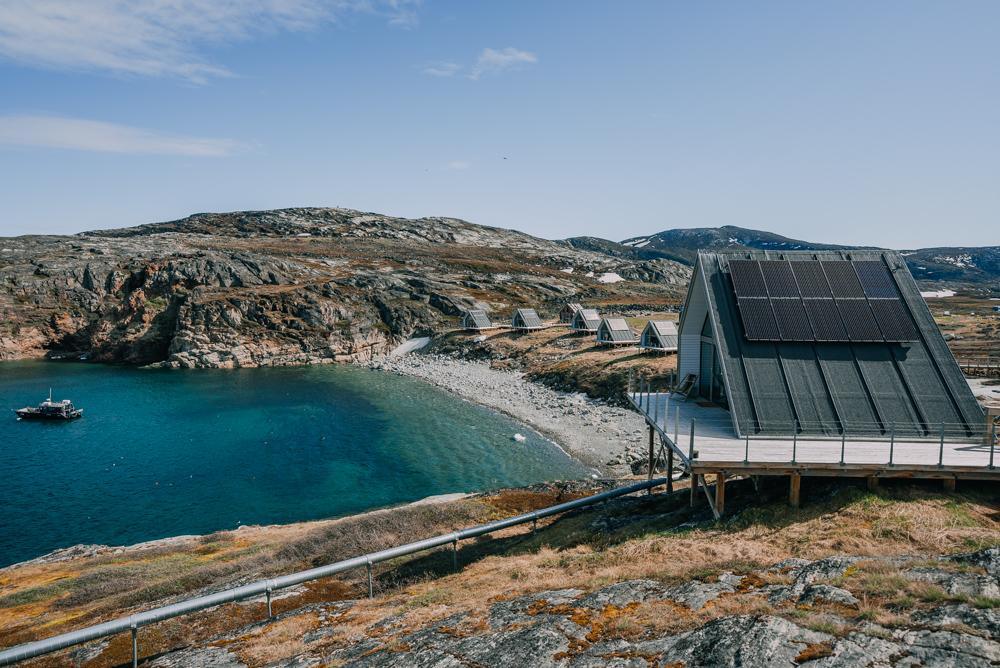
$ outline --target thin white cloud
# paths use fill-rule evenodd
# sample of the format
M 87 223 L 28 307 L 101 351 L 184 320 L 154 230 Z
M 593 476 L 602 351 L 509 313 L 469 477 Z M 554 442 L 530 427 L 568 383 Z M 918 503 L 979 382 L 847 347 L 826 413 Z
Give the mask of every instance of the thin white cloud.
M 449 170 L 460 171 L 467 170 L 471 167 L 471 163 L 467 161 L 461 160 L 453 160 L 446 165 Z
M 0 116 L 0 146 L 15 147 L 40 147 L 126 154 L 147 154 L 204 157 L 223 157 L 248 150 L 248 145 L 229 139 L 195 137 L 165 134 L 134 127 L 98 121 L 52 116 L 21 115 L 17 116 Z
M 483 74 L 497 73 L 527 65 L 536 63 L 538 59 L 534 53 L 509 47 L 499 50 L 484 48 L 478 58 L 475 66 L 468 76 L 472 79 L 479 79 Z
M 536 54 L 511 47 L 501 49 L 484 48 L 474 63 L 467 68 L 460 64 L 448 61 L 440 61 L 427 64 L 420 70 L 423 74 L 436 77 L 453 77 L 465 71 L 465 79 L 477 80 L 487 74 L 494 74 L 537 63 L 538 59 Z
M 435 62 L 427 65 L 422 69 L 422 73 L 430 76 L 441 77 L 451 77 L 457 74 L 463 68 L 459 64 L 451 62 Z
M 345 15 L 363 13 L 383 17 L 390 25 L 413 28 L 417 21 L 416 11 L 422 0 L 85 0 L 1 0 L 0 5 L 0 56 L 30 65 L 62 70 L 92 70 L 144 76 L 173 76 L 199 83 L 231 73 L 226 67 L 208 61 L 201 51 L 206 47 L 250 39 L 258 35 L 284 31 L 307 31 L 338 22 Z

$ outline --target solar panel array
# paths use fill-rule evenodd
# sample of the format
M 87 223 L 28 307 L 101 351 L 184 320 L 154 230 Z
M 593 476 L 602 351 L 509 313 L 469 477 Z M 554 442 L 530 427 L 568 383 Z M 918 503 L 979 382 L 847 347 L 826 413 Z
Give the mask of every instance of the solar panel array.
M 806 260 L 800 261 L 774 260 L 730 260 L 729 267 L 746 338 L 754 341 L 825 342 L 900 342 L 917 340 L 918 332 L 909 311 L 902 302 L 894 279 L 884 263 L 877 260 Z

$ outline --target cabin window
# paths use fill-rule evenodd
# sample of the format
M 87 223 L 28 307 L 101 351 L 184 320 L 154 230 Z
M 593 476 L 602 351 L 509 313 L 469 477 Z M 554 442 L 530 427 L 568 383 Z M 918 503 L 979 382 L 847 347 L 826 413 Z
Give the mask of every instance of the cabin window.
M 703 398 L 718 404 L 724 407 L 728 407 L 722 370 L 716 346 L 712 343 L 703 340 L 700 345 L 699 395 Z

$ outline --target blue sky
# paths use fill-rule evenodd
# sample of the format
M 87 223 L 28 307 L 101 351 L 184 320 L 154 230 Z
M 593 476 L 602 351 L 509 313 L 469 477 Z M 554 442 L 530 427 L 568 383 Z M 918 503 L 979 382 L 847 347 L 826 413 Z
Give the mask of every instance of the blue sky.
M 552 238 L 590 234 L 618 240 L 674 227 L 740 225 L 818 241 L 909 247 L 1000 244 L 1000 2 L 675 2 L 368 0 L 5 0 L 0 5 L 0 234 L 63 233 L 173 219 L 195 212 L 306 206 L 340 206 L 405 216 L 448 215 Z

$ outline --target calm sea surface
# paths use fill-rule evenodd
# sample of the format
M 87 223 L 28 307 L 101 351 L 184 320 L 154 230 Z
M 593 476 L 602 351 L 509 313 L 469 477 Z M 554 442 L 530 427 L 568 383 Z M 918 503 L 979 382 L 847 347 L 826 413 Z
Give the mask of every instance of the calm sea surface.
M 442 493 L 479 490 L 551 479 L 585 477 L 589 471 L 523 425 L 412 379 L 351 367 L 325 367 L 237 370 L 161 371 L 72 363 L 0 362 L 0 567 L 82 542 L 117 545 L 182 534 L 205 533 L 246 524 L 281 523 L 338 516 Z M 51 385 L 55 399 L 71 398 L 85 416 L 69 423 L 17 421 L 12 410 L 44 400 Z M 514 433 L 525 434 L 525 443 L 511 440 Z

